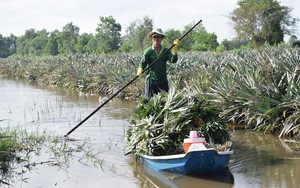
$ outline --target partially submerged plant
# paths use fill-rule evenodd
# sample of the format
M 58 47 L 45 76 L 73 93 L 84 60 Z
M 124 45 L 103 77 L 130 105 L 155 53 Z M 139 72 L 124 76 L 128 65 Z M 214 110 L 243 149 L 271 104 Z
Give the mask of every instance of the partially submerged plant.
M 147 102 L 146 103 L 142 100 L 137 107 L 135 111 L 135 116 L 131 120 L 131 125 L 127 132 L 127 139 L 131 153 L 137 156 L 145 154 L 148 155 L 166 155 L 182 153 L 183 151 L 183 141 L 189 134 L 190 130 L 196 130 L 203 133 L 206 139 L 216 143 L 222 144 L 229 139 L 229 133 L 225 126 L 222 122 L 218 115 L 218 111 L 212 106 L 204 100 L 202 100 L 194 96 L 190 96 L 182 91 L 180 92 L 173 88 L 172 87 L 168 93 L 161 93 L 156 95 Z
M 100 151 L 96 152 L 94 150 L 91 146 L 90 140 L 86 139 L 84 143 L 82 144 L 73 141 L 59 136 L 54 136 L 48 135 L 44 132 L 37 131 L 35 132 L 30 132 L 17 128 L 8 128 L 4 129 L 0 129 L 0 174 L 1 178 L 0 185 L 3 184 L 10 185 L 14 183 L 15 176 L 21 175 L 34 167 L 34 166 L 47 164 L 51 166 L 57 166 L 60 168 L 67 168 L 70 158 L 77 157 L 79 162 L 82 163 L 102 167 L 103 163 L 103 159 L 99 157 Z M 32 158 L 39 157 L 43 151 L 49 154 L 49 160 L 31 162 Z M 18 168 L 21 168 L 21 173 L 17 172 Z

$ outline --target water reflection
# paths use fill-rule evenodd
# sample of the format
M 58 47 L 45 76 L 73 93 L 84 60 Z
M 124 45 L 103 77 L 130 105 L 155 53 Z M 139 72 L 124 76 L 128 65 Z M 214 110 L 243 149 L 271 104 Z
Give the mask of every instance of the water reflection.
M 63 88 L 59 88 L 55 87 L 51 88 L 43 86 L 34 86 L 40 89 L 45 90 L 52 92 L 53 92 L 57 95 L 62 96 L 64 100 L 68 100 L 67 101 L 76 103 L 80 102 L 84 105 L 98 104 L 99 107 L 106 99 L 107 101 L 107 97 L 95 94 L 85 94 L 81 92 L 78 93 L 77 91 L 73 90 L 68 90 Z M 113 119 L 124 119 L 129 117 L 132 113 L 132 109 L 135 107 L 136 103 L 134 102 L 121 99 L 117 98 L 113 98 L 105 107 L 105 111 L 107 116 L 111 117 Z M 119 112 L 122 111 L 122 113 Z
M 252 187 L 293 187 L 300 183 L 295 177 L 300 174 L 300 161 L 298 149 L 300 145 L 298 141 L 291 142 L 288 140 L 283 140 L 273 135 L 271 135 L 260 133 L 249 132 L 241 130 L 233 133 L 233 140 L 236 146 L 236 154 L 232 157 L 232 161 L 230 164 L 230 169 L 236 180 L 235 184 L 249 185 Z
M 232 174 L 229 169 L 227 169 L 219 173 L 215 174 L 193 175 L 181 175 L 164 172 L 158 172 L 146 167 L 141 164 L 137 165 L 134 173 L 137 179 L 139 179 L 140 187 L 162 187 L 160 188 L 169 187 L 175 188 L 198 187 L 213 187 L 232 188 L 234 184 L 234 178 Z

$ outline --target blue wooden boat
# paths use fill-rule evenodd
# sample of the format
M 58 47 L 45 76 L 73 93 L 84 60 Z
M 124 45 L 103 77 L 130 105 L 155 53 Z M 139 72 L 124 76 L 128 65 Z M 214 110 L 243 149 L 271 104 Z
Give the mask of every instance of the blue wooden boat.
M 213 148 L 206 148 L 204 144 L 200 143 L 195 143 L 190 146 L 188 150 L 185 154 L 181 154 L 161 156 L 147 156 L 145 155 L 141 157 L 145 164 L 151 168 L 158 171 L 165 171 L 178 174 L 203 174 L 216 173 L 228 168 L 228 164 L 230 159 L 230 155 L 231 155 L 235 152 L 231 151 L 218 151 Z

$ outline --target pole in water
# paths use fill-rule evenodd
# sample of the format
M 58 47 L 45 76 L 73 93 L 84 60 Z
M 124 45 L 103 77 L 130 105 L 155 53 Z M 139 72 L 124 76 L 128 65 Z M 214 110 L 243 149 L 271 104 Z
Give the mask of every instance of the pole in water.
M 122 91 L 133 82 L 138 78 L 140 77 L 137 75 L 130 81 L 115 93 L 104 102 L 96 109 L 84 119 L 68 132 L 65 136 L 66 138 L 69 135 L 85 122 L 87 120 L 92 116 L 105 105 Z M 176 45 L 174 43 L 171 47 L 162 54 L 153 62 L 141 72 L 143 73 L 149 69 L 151 67 L 159 60 L 169 51 Z M 198 25 L 203 21 L 201 19 L 178 40 L 180 41 L 187 35 Z

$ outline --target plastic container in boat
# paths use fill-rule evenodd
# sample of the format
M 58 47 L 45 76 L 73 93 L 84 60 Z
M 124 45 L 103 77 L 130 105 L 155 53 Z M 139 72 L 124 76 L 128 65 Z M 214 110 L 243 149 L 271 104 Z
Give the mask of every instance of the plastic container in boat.
M 184 145 L 183 143 L 185 153 L 187 153 L 189 148 L 192 144 L 199 143 L 203 143 L 205 146 L 206 142 L 205 138 L 201 137 L 197 137 L 199 138 L 188 138 L 184 139 Z

